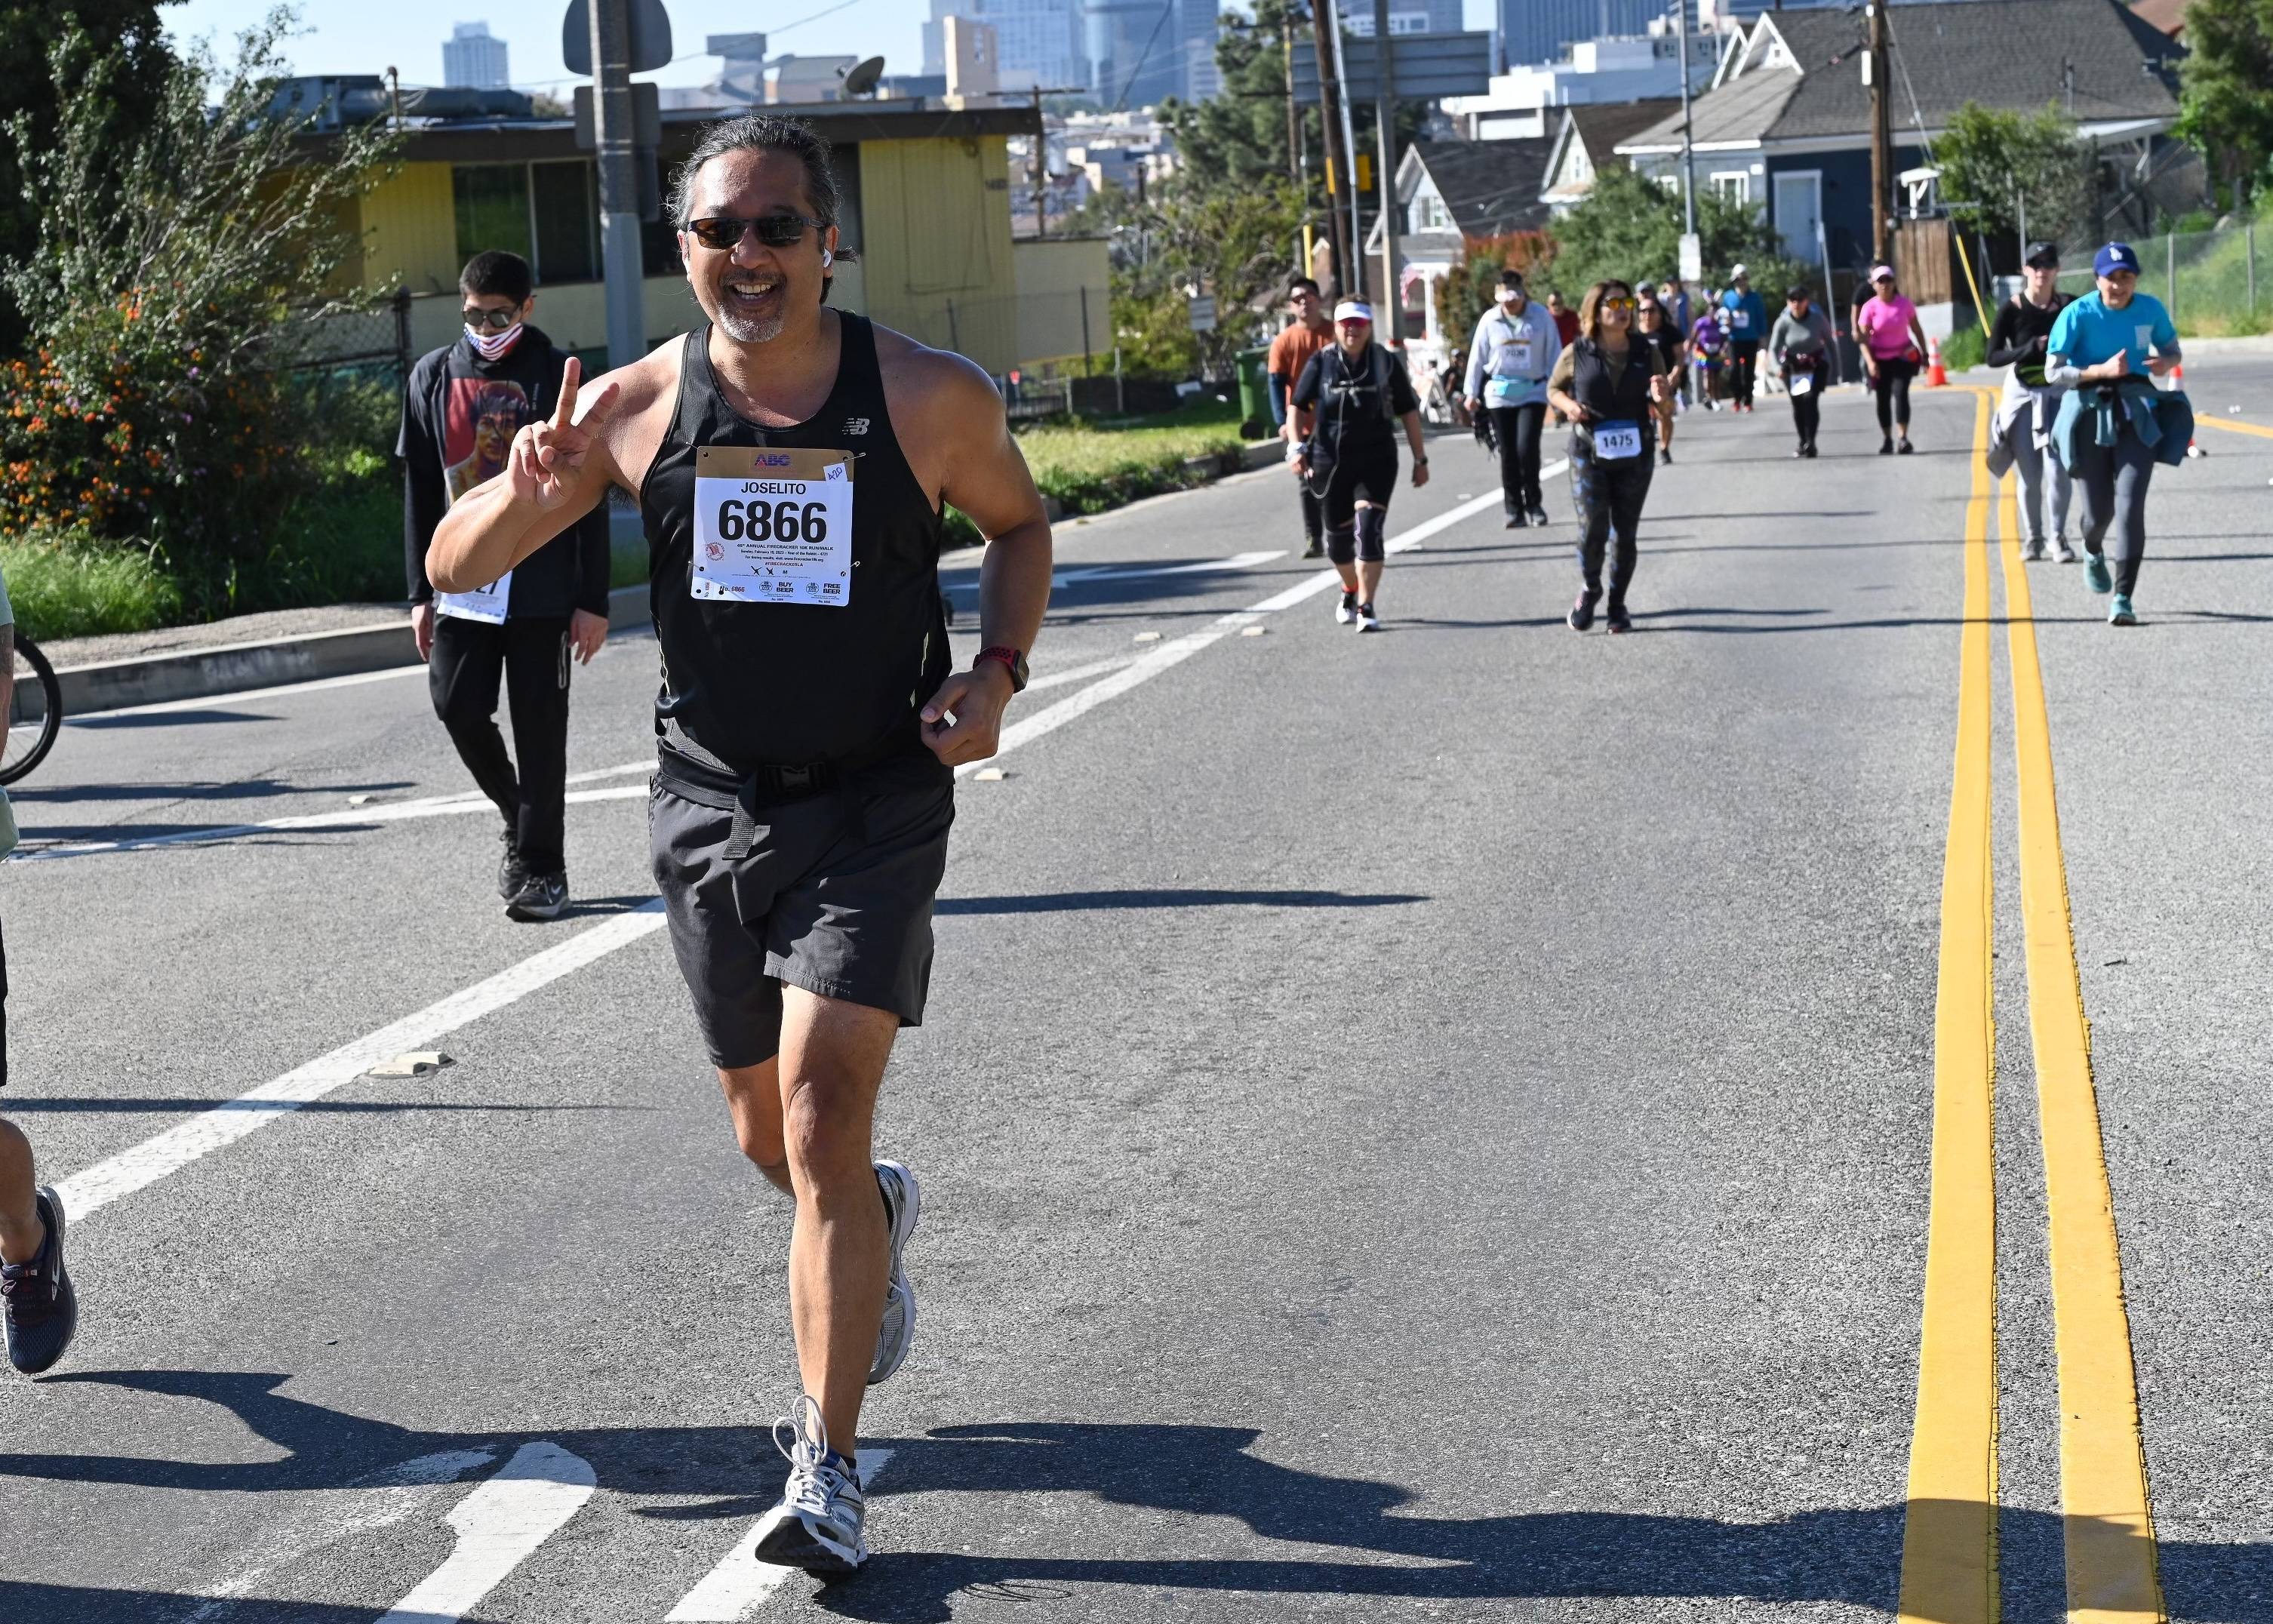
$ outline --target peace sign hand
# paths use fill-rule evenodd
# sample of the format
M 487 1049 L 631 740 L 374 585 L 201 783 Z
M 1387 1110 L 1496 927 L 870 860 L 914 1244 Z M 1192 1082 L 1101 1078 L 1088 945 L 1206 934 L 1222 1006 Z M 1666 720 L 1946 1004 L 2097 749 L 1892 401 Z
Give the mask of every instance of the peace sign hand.
M 521 427 L 514 441 L 506 470 L 513 498 L 530 501 L 541 509 L 551 509 L 568 500 L 581 483 L 581 474 L 589 450 L 599 440 L 619 398 L 619 386 L 611 381 L 593 400 L 579 419 L 576 411 L 581 363 L 573 356 L 566 361 L 559 398 L 551 417 Z

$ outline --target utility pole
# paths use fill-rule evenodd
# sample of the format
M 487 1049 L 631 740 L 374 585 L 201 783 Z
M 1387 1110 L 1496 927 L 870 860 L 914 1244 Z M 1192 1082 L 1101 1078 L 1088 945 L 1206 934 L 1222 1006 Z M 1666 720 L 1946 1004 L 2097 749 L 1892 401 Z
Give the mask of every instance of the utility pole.
M 1390 32 L 1389 0 L 1374 0 L 1373 13 L 1377 81 L 1376 102 L 1377 213 L 1384 237 L 1383 263 L 1384 274 L 1383 302 L 1386 306 L 1386 337 L 1392 347 L 1400 347 L 1403 342 L 1399 255 L 1394 156 L 1394 106 L 1393 61 Z
M 1683 195 L 1684 213 L 1684 234 L 1693 237 L 1696 233 L 1690 76 L 1691 69 L 1689 27 L 1689 11 L 1693 0 L 1677 0 L 1676 9 L 1678 20 L 1678 47 L 1680 54 L 1680 87 L 1682 122 Z
M 1361 194 L 1356 174 L 1357 158 L 1352 101 L 1347 90 L 1348 76 L 1338 8 L 1339 0 L 1317 0 L 1317 4 L 1329 6 L 1332 14 L 1332 43 L 1339 94 L 1343 151 L 1349 158 L 1351 179 L 1347 188 L 1349 217 L 1348 237 L 1352 267 L 1362 253 L 1362 230 L 1361 214 Z M 1351 272 L 1339 273 L 1345 286 L 1345 297 L 1362 296 L 1362 274 L 1356 274 L 1353 286 Z
M 1303 140 L 1302 114 L 1295 94 L 1293 6 L 1289 4 L 1281 8 L 1281 27 L 1287 100 L 1290 177 L 1304 203 L 1300 236 L 1299 274 L 1309 276 L 1311 267 L 1312 229 L 1308 204 L 1306 144 Z
M 1031 173 L 1037 218 L 1036 237 L 1046 237 L 1046 133 L 1041 99 L 1047 94 L 1084 94 L 1087 87 L 1078 86 L 1046 87 L 1036 86 L 1031 92 L 1036 119 L 1035 142 Z
M 1872 222 L 1874 264 L 1890 263 L 1889 220 L 1893 181 L 1887 49 L 1885 8 L 1887 0 L 1873 0 L 1866 6 L 1871 109 L 1871 169 L 1872 207 Z
M 1320 107 L 1329 192 L 1328 220 L 1336 282 L 1341 290 L 1348 289 L 1352 265 L 1341 199 L 1354 190 L 1354 172 L 1347 146 L 1344 143 L 1339 64 L 1338 28 L 1333 11 L 1333 0 L 1312 0 L 1311 9 L 1316 56 L 1320 83 Z
M 634 119 L 630 76 L 631 49 L 626 0 L 591 0 L 589 10 L 594 90 L 593 103 L 602 229 L 608 356 L 611 368 L 625 366 L 644 355 L 643 282 Z

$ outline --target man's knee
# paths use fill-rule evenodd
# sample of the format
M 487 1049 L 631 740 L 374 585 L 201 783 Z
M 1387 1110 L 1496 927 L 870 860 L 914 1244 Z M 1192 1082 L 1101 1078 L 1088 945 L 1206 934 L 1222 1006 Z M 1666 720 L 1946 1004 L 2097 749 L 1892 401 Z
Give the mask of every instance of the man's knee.
M 1356 511 L 1354 540 L 1357 561 L 1377 563 L 1385 560 L 1385 508 L 1364 505 Z
M 1354 561 L 1357 549 L 1356 532 L 1353 524 L 1329 527 L 1326 533 L 1326 545 L 1329 560 L 1336 565 L 1347 565 Z

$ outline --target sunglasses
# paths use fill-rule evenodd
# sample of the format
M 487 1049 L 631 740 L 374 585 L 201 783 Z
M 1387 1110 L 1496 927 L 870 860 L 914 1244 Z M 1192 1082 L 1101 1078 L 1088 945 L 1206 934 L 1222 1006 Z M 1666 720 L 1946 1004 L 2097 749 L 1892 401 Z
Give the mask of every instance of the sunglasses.
M 1608 312 L 1634 312 L 1638 307 L 1638 301 L 1632 297 L 1613 297 L 1603 298 L 1600 303 L 1599 309 Z
M 690 221 L 685 229 L 704 246 L 716 251 L 729 251 L 739 245 L 746 232 L 754 232 L 761 245 L 779 250 L 799 244 L 807 228 L 826 230 L 827 222 L 789 213 L 779 213 L 751 218 L 722 216 Z
M 506 330 L 519 320 L 519 306 L 502 310 L 484 310 L 468 306 L 461 310 L 461 317 L 467 326 L 500 332 Z

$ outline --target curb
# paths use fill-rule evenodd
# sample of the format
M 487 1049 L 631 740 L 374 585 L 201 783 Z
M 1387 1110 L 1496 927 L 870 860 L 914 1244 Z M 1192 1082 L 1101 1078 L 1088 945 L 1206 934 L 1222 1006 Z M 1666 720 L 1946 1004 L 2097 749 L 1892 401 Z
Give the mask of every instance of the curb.
M 419 663 L 405 621 L 372 627 L 296 635 L 269 641 L 237 643 L 57 670 L 66 718 L 130 707 L 203 697 L 414 665 Z M 1237 450 L 1186 461 L 1184 470 L 1211 480 L 1274 465 L 1284 458 L 1279 440 L 1250 443 Z M 642 584 L 615 590 L 609 598 L 611 633 L 649 624 L 649 589 Z M 1063 516 L 1055 498 L 1045 503 L 1054 523 Z

